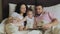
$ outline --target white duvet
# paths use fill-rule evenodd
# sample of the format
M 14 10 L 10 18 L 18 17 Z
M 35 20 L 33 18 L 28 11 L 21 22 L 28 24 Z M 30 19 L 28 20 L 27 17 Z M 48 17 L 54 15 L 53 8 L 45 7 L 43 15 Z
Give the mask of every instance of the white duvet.
M 4 24 L 7 19 L 7 18 L 3 20 L 0 25 L 0 34 L 5 34 L 4 28 Z
M 2 24 L 0 24 L 0 34 L 3 33 L 4 33 L 4 25 Z

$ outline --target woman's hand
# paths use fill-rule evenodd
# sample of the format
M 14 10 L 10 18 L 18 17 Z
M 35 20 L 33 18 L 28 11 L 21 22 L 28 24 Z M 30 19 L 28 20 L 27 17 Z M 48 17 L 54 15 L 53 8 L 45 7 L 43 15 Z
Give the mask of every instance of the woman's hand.
M 43 26 L 43 29 L 47 29 L 46 30 L 52 27 L 52 24 L 47 24 Z

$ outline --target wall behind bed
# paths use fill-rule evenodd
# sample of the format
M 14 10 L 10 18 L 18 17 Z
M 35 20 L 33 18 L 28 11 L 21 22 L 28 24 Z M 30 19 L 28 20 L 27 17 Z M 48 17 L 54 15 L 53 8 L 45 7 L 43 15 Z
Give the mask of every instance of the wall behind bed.
M 2 0 L 0 0 L 0 23 L 2 19 Z

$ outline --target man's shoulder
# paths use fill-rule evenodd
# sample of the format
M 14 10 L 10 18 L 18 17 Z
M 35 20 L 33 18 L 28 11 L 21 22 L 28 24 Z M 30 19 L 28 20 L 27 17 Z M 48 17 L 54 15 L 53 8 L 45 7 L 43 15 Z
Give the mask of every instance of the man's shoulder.
M 45 11 L 43 12 L 45 13 L 49 13 L 51 12 Z
M 44 11 L 46 12 L 43 14 L 53 14 L 50 12 Z

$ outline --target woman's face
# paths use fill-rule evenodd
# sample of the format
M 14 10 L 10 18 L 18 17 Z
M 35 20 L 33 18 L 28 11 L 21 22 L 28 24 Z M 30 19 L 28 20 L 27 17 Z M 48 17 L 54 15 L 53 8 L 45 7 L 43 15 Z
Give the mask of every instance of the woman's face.
M 22 4 L 20 9 L 21 13 L 25 13 L 26 11 L 26 6 L 23 4 Z

